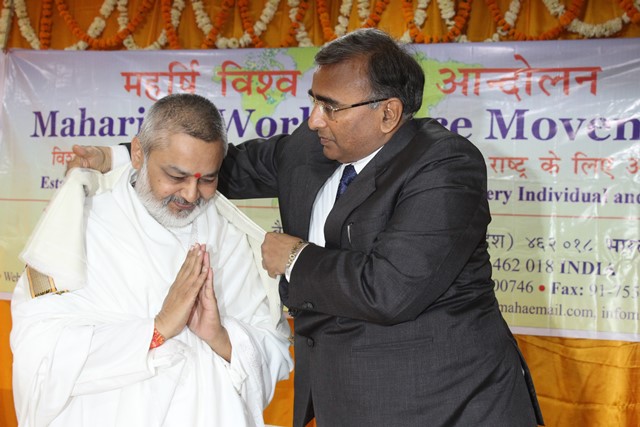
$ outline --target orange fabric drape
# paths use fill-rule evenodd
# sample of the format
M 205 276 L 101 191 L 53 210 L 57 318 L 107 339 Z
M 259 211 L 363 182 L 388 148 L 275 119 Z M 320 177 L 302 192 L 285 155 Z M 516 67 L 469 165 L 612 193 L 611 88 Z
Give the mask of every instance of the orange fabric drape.
M 525 336 L 516 336 L 518 342 L 532 372 L 546 424 L 551 427 L 633 427 L 640 426 L 640 344 L 633 342 Z
M 573 426 L 640 426 L 640 344 L 628 342 L 527 336 L 518 336 L 517 340 L 531 368 L 547 425 L 552 427 Z M 63 49 L 76 43 L 100 12 L 103 0 L 25 0 L 28 19 L 43 48 Z M 632 0 L 557 0 L 586 24 L 601 24 L 621 16 L 625 11 L 630 19 L 614 37 L 640 37 L 640 12 Z M 521 0 L 519 16 L 509 36 L 502 39 L 506 41 L 552 35 L 559 39 L 572 39 L 584 37 L 565 29 L 566 23 L 550 14 L 542 0 Z M 8 301 L 0 301 L 0 427 L 16 427 L 11 384 L 12 355 L 9 347 L 10 305 Z M 455 0 L 456 6 L 471 7 L 460 32 L 473 42 L 484 41 L 493 34 L 497 25 L 493 15 L 497 9 L 503 18 L 512 0 Z M 229 4 L 228 19 L 220 25 L 219 36 L 240 37 L 248 17 L 253 23 L 261 15 L 265 0 L 203 0 L 205 8 L 213 24 Z M 128 0 L 129 21 L 134 24 L 138 11 L 147 9 L 131 32 L 135 41 L 141 48 L 152 44 L 165 26 L 163 6 L 174 2 L 163 0 Z M 325 0 L 300 0 L 298 4 L 308 6 L 302 21 L 314 45 L 319 46 L 326 41 L 325 34 L 334 29 L 339 15 L 341 2 Z M 176 32 L 171 31 L 166 48 L 201 49 L 206 37 L 196 24 L 195 15 L 190 0 L 183 0 L 186 4 Z M 288 46 L 292 32 L 288 1 L 281 0 L 273 19 L 261 36 L 252 38 L 264 47 Z M 266 423 L 290 427 L 292 415 L 293 381 L 289 379 L 280 383 L 273 401 L 265 413 Z M 399 38 L 407 28 L 402 6 L 405 0 L 380 1 L 372 0 L 370 4 L 384 7 L 384 11 L 372 20 L 379 27 Z M 427 40 L 441 40 L 449 31 L 440 16 L 437 1 L 431 1 L 427 10 L 427 20 L 420 30 Z M 118 41 L 117 10 L 107 20 L 105 30 L 93 49 L 125 49 Z M 5 35 L 5 47 L 32 49 L 32 45 L 20 31 L 18 19 L 14 13 Z M 361 27 L 354 1 L 347 31 Z M 67 10 L 77 24 L 69 26 L 61 12 Z
M 10 305 L 9 301 L 0 300 L 0 426 L 5 427 L 13 427 L 17 425 L 15 417 L 12 392 L 11 374 L 12 358 L 9 345 L 9 335 L 11 327 Z

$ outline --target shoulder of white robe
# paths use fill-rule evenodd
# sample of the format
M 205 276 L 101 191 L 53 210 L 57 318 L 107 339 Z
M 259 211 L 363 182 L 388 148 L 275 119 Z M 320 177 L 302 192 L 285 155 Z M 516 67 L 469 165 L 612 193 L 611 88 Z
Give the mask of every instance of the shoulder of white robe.
M 58 288 L 47 280 L 39 280 L 31 282 L 39 284 L 31 290 L 34 296 L 44 293 L 78 289 L 84 286 L 86 279 L 86 252 L 84 243 L 85 233 L 83 218 L 86 198 L 112 190 L 120 177 L 132 167 L 127 164 L 104 175 L 94 170 L 78 168 L 72 169 L 65 178 L 64 185 L 57 190 L 37 223 L 19 257 L 25 264 L 40 273 L 38 277 L 50 276 L 60 278 Z

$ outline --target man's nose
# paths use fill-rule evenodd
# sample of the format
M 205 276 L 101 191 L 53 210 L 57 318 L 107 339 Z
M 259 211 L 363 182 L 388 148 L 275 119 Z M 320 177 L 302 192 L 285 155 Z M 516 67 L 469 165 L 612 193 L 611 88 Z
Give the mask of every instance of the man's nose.
M 317 130 L 326 126 L 326 117 L 322 111 L 323 110 L 316 105 L 313 105 L 309 118 L 308 123 L 310 130 Z
M 190 203 L 194 203 L 200 196 L 198 186 L 198 179 L 193 177 L 187 181 L 184 185 L 181 191 L 181 197 Z

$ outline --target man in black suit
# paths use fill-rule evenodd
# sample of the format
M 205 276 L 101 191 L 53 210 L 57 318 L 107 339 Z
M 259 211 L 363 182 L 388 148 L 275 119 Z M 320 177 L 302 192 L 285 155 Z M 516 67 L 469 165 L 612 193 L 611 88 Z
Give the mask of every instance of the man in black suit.
M 231 146 L 223 165 L 218 189 L 230 198 L 278 197 L 284 233 L 268 233 L 263 244 L 263 265 L 271 276 L 281 275 L 281 297 L 294 318 L 296 367 L 295 380 L 294 427 L 302 427 L 315 417 L 319 427 L 390 426 L 534 426 L 543 422 L 529 370 L 501 313 L 494 293 L 486 236 L 490 215 L 486 193 L 486 168 L 482 154 L 473 144 L 429 118 L 414 119 L 422 103 L 424 73 L 414 58 L 383 31 L 363 28 L 327 44 L 316 56 L 317 67 L 309 94 L 314 106 L 309 119 L 291 134 Z M 100 157 L 80 148 L 78 162 Z M 347 186 L 340 182 L 345 169 L 351 183 Z

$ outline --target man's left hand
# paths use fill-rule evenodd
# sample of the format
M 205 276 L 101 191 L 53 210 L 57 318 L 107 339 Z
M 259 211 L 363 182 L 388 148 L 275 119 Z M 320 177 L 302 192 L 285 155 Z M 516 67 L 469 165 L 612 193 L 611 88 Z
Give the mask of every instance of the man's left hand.
M 199 293 L 187 323 L 188 328 L 207 343 L 215 352 L 229 362 L 231 358 L 231 343 L 226 329 L 222 326 L 216 298 L 213 286 L 213 271 L 209 268 L 207 278 Z
M 263 260 L 262 261 L 263 266 L 268 273 L 270 277 L 275 277 L 278 275 L 285 273 L 285 268 L 291 252 L 294 247 L 300 240 L 300 238 L 282 233 L 268 232 L 261 247 Z

